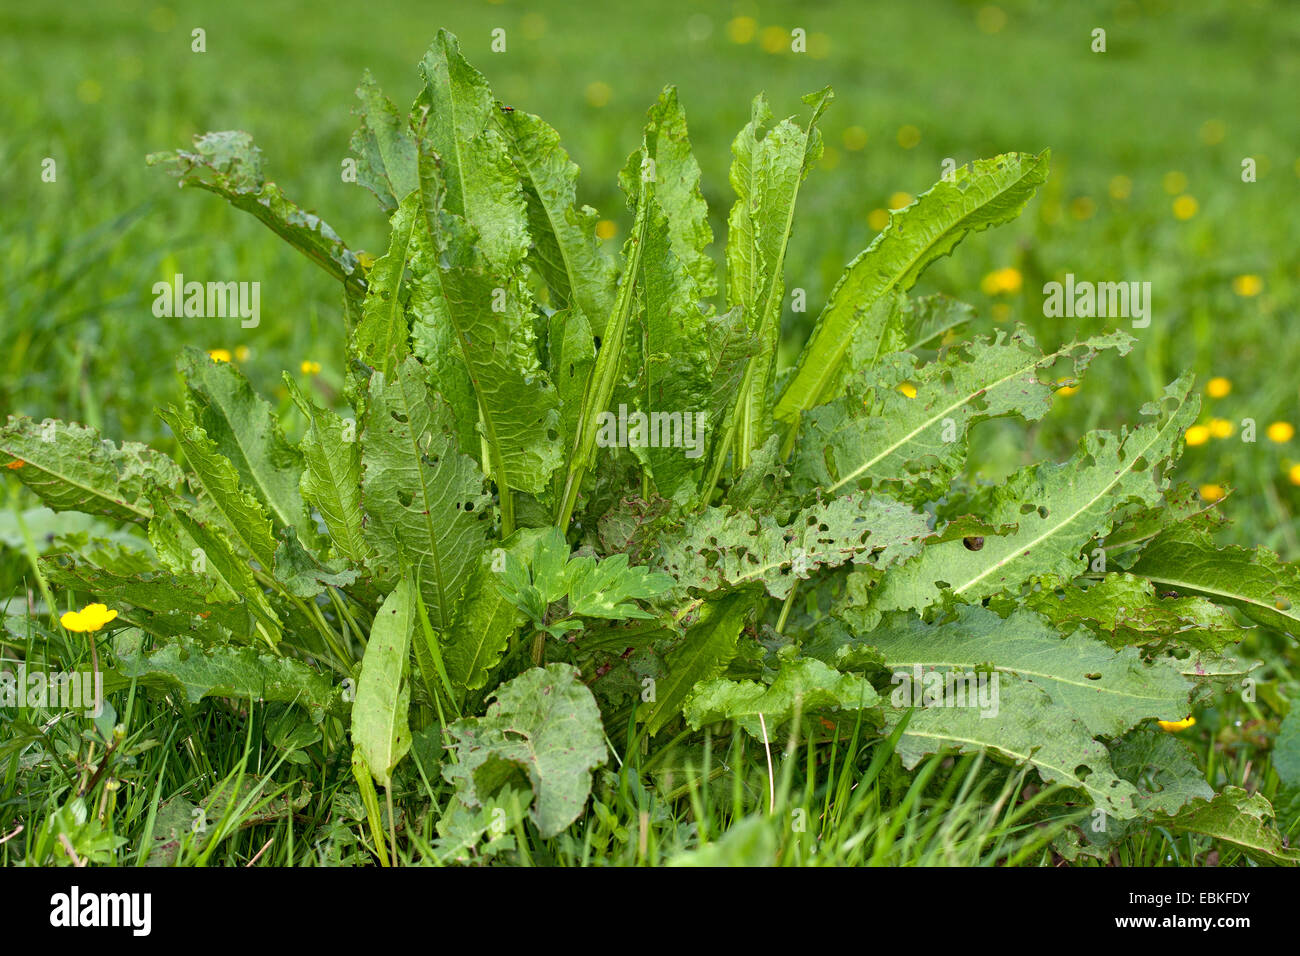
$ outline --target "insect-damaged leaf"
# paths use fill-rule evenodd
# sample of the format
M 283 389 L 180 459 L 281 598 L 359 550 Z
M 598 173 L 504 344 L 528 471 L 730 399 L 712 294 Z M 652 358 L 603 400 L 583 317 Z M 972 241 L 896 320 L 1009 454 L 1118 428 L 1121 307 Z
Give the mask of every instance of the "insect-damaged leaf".
M 591 770 L 605 762 L 607 755 L 599 711 L 590 691 L 582 684 L 574 667 L 555 663 L 543 668 L 533 668 L 499 687 L 484 717 L 462 719 L 447 727 L 458 761 L 443 767 L 443 776 L 456 786 L 458 796 L 468 807 L 476 807 L 514 780 L 533 790 L 531 817 L 544 837 L 556 836 L 578 818 L 591 788 Z
M 371 378 L 368 409 L 361 439 L 362 501 L 366 518 L 364 537 L 376 553 L 371 566 L 377 581 L 392 587 L 407 574 L 417 578 L 433 625 L 442 630 L 452 621 L 457 602 L 483 550 L 490 523 L 489 500 L 478 465 L 458 451 L 446 404 L 426 387 L 419 362 L 409 357 L 390 382 L 379 372 Z

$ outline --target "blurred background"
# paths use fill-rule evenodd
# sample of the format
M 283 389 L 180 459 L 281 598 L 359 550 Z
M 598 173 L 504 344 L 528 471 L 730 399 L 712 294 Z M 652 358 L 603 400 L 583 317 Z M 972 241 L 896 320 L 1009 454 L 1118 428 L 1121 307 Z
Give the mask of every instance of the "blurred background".
M 618 250 L 632 219 L 616 186 L 617 171 L 638 142 L 645 111 L 666 83 L 680 87 L 721 253 L 732 194 L 727 180 L 731 140 L 748 118 L 752 96 L 764 90 L 778 116 L 807 113 L 798 97 L 831 83 L 838 97 L 823 121 L 826 154 L 803 188 L 787 269 L 787 287 L 807 290 L 808 313 L 785 315 L 789 362 L 841 271 L 899 208 L 935 182 L 946 158 L 960 163 L 1010 150 L 1052 150 L 1052 178 L 1017 223 L 972 237 L 927 273 L 916 291 L 950 293 L 977 306 L 976 334 L 1026 323 L 1045 348 L 1128 321 L 1043 318 L 1043 283 L 1072 272 L 1079 280 L 1152 282 L 1154 316 L 1129 357 L 1099 360 L 1078 391 L 1059 400 L 1044 424 L 992 423 L 978 430 L 972 472 L 991 481 L 1035 457 L 1064 457 L 1085 429 L 1136 422 L 1140 407 L 1183 370 L 1195 371 L 1206 405 L 1178 474 L 1212 499 L 1231 492 L 1223 506 L 1234 522 L 1225 539 L 1270 546 L 1296 559 L 1300 494 L 1300 333 L 1297 329 L 1300 164 L 1295 92 L 1300 86 L 1300 5 L 1290 0 L 1027 2 L 808 0 L 801 2 L 390 2 L 365 4 L 124 2 L 41 4 L 0 2 L 0 324 L 0 412 L 81 420 L 114 439 L 169 441 L 153 410 L 180 394 L 171 361 L 184 343 L 229 353 L 264 393 L 287 405 L 279 374 L 287 368 L 330 398 L 341 382 L 343 345 L 338 285 L 250 217 L 145 165 L 146 153 L 186 145 L 203 130 L 246 129 L 263 148 L 268 179 L 328 221 L 353 248 L 383 253 L 387 224 L 372 196 L 339 176 L 355 120 L 353 89 L 366 68 L 403 109 L 417 94 L 416 64 L 441 25 L 452 30 L 503 101 L 548 119 L 583 172 L 579 199 L 598 208 L 611 254 Z M 154 318 L 151 285 L 171 276 L 261 282 L 261 326 L 242 330 L 237 319 Z M 806 30 L 807 52 L 791 52 L 791 29 Z M 506 52 L 491 52 L 492 30 L 506 30 Z M 1240 440 L 1245 418 L 1256 421 L 1256 442 Z M 205 30 L 205 53 L 191 51 L 193 29 Z M 1254 159 L 1257 182 L 1242 182 L 1244 158 Z M 1095 29 L 1106 30 L 1106 52 L 1093 52 Z M 11 502 L 32 505 L 9 479 Z M 16 543 L 0 519 L 0 545 Z M 56 181 L 41 180 L 53 158 Z

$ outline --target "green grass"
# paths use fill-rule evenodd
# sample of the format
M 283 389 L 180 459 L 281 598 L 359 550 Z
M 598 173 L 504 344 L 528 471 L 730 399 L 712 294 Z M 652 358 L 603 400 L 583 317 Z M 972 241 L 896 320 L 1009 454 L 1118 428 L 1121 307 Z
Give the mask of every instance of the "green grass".
M 620 244 L 632 221 L 615 179 L 661 86 L 679 85 L 711 209 L 728 208 L 729 141 L 761 89 L 781 116 L 799 111 L 799 95 L 832 83 L 838 96 L 825 121 L 828 152 L 802 192 L 785 284 L 806 290 L 810 312 L 786 315 L 788 363 L 845 262 L 873 239 L 872 213 L 930 186 L 948 156 L 960 163 L 1012 149 L 1054 151 L 1050 183 L 1016 224 L 975 238 L 928 272 L 918 291 L 945 291 L 978 305 L 977 333 L 1025 322 L 1048 347 L 1108 326 L 1107 321 L 1044 319 L 1041 285 L 1070 271 L 1082 279 L 1152 281 L 1156 314 L 1127 359 L 1106 357 L 1040 427 L 989 423 L 977 433 L 972 471 L 992 481 L 1044 453 L 1062 458 L 1085 429 L 1135 420 L 1137 409 L 1183 370 L 1230 378 L 1233 392 L 1207 404 L 1202 419 L 1256 420 L 1260 440 L 1216 439 L 1187 451 L 1177 477 L 1236 488 L 1223 507 L 1234 522 L 1223 538 L 1300 558 L 1300 489 L 1285 476 L 1300 460 L 1300 438 L 1270 442 L 1267 423 L 1300 419 L 1297 259 L 1295 89 L 1300 77 L 1300 8 L 1284 2 L 1217 2 L 1001 3 L 1002 23 L 982 2 L 625 4 L 610 18 L 571 3 L 392 3 L 379 16 L 363 6 L 318 7 L 270 0 L 250 5 L 109 2 L 73 12 L 30 3 L 0 10 L 0 232 L 1 412 L 81 420 L 114 439 L 169 440 L 153 410 L 179 394 L 171 360 L 183 345 L 250 350 L 241 363 L 260 390 L 288 403 L 278 375 L 311 359 L 324 367 L 312 381 L 325 402 L 341 387 L 343 350 L 338 289 L 318 270 L 219 199 L 180 191 L 143 158 L 209 129 L 244 128 L 258 139 L 272 178 L 359 248 L 378 252 L 386 226 L 370 196 L 338 175 L 355 120 L 344 105 L 365 68 L 403 106 L 415 93 L 414 64 L 441 25 L 454 31 L 505 101 L 548 117 L 583 170 L 581 197 L 617 225 Z M 597 779 L 595 807 L 566 834 L 548 841 L 520 823 L 500 863 L 653 864 L 685 859 L 813 864 L 1050 864 L 1056 829 L 1080 813 L 1010 771 L 1001 787 L 971 791 L 976 758 L 931 761 L 905 776 L 883 741 L 772 753 L 775 781 L 753 740 L 713 739 L 710 753 L 628 752 Z M 273 710 L 148 698 L 134 689 L 115 697 L 126 735 L 83 800 L 123 842 L 119 862 L 139 862 L 158 831 L 158 805 L 258 782 L 179 851 L 179 862 L 304 864 L 371 861 L 368 830 L 337 739 L 325 738 L 287 754 L 267 737 Z M 103 763 L 112 728 L 59 714 L 0 713 L 0 863 L 54 859 L 53 820 Z M 1241 653 L 1266 660 L 1259 701 L 1215 700 L 1192 731 L 1209 781 L 1276 790 L 1268 746 L 1298 682 L 1295 643 L 1256 633 Z M 0 525 L 0 594 L 9 595 L 2 656 L 88 667 L 85 644 L 20 616 L 43 599 L 34 558 L 71 519 L 50 519 L 10 479 Z M 262 282 L 262 326 L 244 331 L 235 320 L 156 319 L 150 311 L 152 282 L 173 275 Z M 449 791 L 433 766 L 408 768 L 398 795 L 401 862 L 437 862 L 432 822 Z M 1152 832 L 1121 842 L 1112 859 L 1133 866 L 1243 862 L 1234 848 Z M 806 28 L 816 56 L 764 50 L 764 28 Z M 980 293 L 981 278 L 1004 266 L 1019 269 L 1024 286 L 1013 296 Z M 311 798 L 289 817 L 280 792 L 310 783 Z M 1197 199 L 1195 216 L 1175 218 L 1172 202 L 1183 193 Z M 1234 292 L 1238 275 L 1259 276 L 1259 295 Z M 490 30 L 507 30 L 508 52 L 489 53 Z M 1108 29 L 1107 53 L 1089 51 L 1091 29 Z M 191 28 L 206 29 L 207 53 L 190 52 Z M 1258 182 L 1241 182 L 1241 158 L 1256 158 Z M 40 181 L 43 158 L 57 160 L 57 182 Z M 903 126 L 920 132 L 914 146 L 899 142 Z

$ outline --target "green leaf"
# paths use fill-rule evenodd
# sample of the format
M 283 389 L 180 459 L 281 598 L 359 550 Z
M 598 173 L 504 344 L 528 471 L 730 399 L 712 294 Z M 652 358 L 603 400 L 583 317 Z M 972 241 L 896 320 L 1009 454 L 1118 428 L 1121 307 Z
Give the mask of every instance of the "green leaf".
M 1035 465 L 1015 473 L 994 491 L 987 514 L 978 515 L 990 525 L 1018 525 L 1014 533 L 985 537 L 981 548 L 972 551 L 962 539 L 929 544 L 917 559 L 885 576 L 873 602 L 878 609 L 928 607 L 947 595 L 974 602 L 1047 574 L 1067 579 L 1087 569 L 1079 553 L 1092 541 L 1110 531 L 1116 507 L 1132 500 L 1155 506 L 1167 484 L 1166 466 L 1180 451 L 1183 432 L 1196 415 L 1200 400 L 1189 396 L 1192 376 L 1186 375 L 1165 390 L 1164 399 L 1178 404 L 1162 421 L 1149 422 L 1133 430 L 1091 432 L 1085 435 L 1073 460 Z M 1159 415 L 1160 403 L 1144 406 L 1144 415 Z
M 556 308 L 578 310 L 588 323 L 603 322 L 612 310 L 615 281 L 612 261 L 605 255 L 595 234 L 598 212 L 588 206 L 575 208 L 578 168 L 560 145 L 558 133 L 535 115 L 519 109 L 497 115 L 496 120 L 510 147 L 513 161 L 522 180 L 527 207 L 529 233 L 534 243 L 528 255 L 548 285 Z
M 406 359 L 391 382 L 377 372 L 370 382 L 369 404 L 361 437 L 362 501 L 366 517 L 365 538 L 375 552 L 371 567 L 380 586 L 395 586 L 408 570 L 419 578 L 424 601 L 436 629 L 445 629 L 453 618 L 456 604 L 482 553 L 490 526 L 490 500 L 484 489 L 483 476 L 474 462 L 458 452 L 446 405 L 425 385 L 420 364 L 413 358 Z
M 706 250 L 713 238 L 708 219 L 708 209 L 700 189 L 700 168 L 693 155 L 689 139 L 685 113 L 679 102 L 676 87 L 666 86 L 647 113 L 642 147 L 631 155 L 620 175 L 620 185 L 630 200 L 640 194 L 639 182 L 648 176 L 655 184 L 655 197 L 665 216 L 672 253 L 683 265 L 698 289 L 700 298 L 712 298 L 717 292 L 716 266 Z
M 871 497 L 859 493 L 812 505 L 797 514 L 785 528 L 768 513 L 729 512 L 722 508 L 711 508 L 688 519 L 681 530 L 660 536 L 658 565 L 678 582 L 678 594 L 694 589 L 704 592 L 761 582 L 772 597 L 785 598 L 798 581 L 818 570 L 848 563 L 883 568 L 916 554 L 930 533 L 926 516 L 881 494 Z
M 1169 818 L 1157 817 L 1157 822 L 1174 830 L 1200 834 L 1240 847 L 1249 858 L 1262 863 L 1300 863 L 1300 850 L 1286 848 L 1274 823 L 1273 807 L 1261 793 L 1249 794 L 1241 788 L 1230 786 L 1209 800 L 1196 800 Z
M 345 587 L 355 582 L 358 575 L 357 571 L 346 568 L 343 561 L 321 562 L 298 542 L 292 529 L 287 529 L 285 538 L 278 546 L 274 556 L 274 578 L 283 584 L 290 594 L 302 599 L 314 598 L 323 592 L 326 587 Z
M 1217 548 L 1208 532 L 1188 525 L 1178 525 L 1162 533 L 1147 545 L 1130 572 L 1153 582 L 1158 589 L 1198 594 L 1239 609 L 1254 622 L 1294 635 L 1300 635 L 1300 565 L 1282 562 L 1275 553 L 1265 548 L 1248 549 L 1237 547 Z
M 51 583 L 91 593 L 101 602 L 119 611 L 122 618 L 151 633 L 168 636 L 193 632 L 197 639 L 203 640 L 206 628 L 198 621 L 227 630 L 237 641 L 248 642 L 256 637 L 252 616 L 244 602 L 223 602 L 214 594 L 211 582 L 203 576 L 187 572 L 172 574 L 160 570 L 126 576 L 84 562 L 73 562 L 62 556 L 42 559 L 41 569 Z
M 884 357 L 847 396 L 807 412 L 791 466 L 796 480 L 803 488 L 818 486 L 833 495 L 843 489 L 890 483 L 901 491 L 923 479 L 919 491 L 928 501 L 942 496 L 952 475 L 964 467 L 969 427 L 990 418 L 1018 415 L 1027 421 L 1038 421 L 1049 411 L 1055 386 L 1040 379 L 1061 359 L 1072 362 L 1074 374 L 1079 376 L 1101 349 L 1114 348 L 1125 355 L 1134 340 L 1123 332 L 1096 336 L 1044 356 L 1026 331 L 1020 330 L 1010 337 L 1001 330 L 994 339 L 982 338 L 950 348 L 936 361 L 922 365 L 908 353 Z M 916 389 L 911 397 L 898 390 L 905 383 Z
M 1136 728 L 1115 744 L 1111 751 L 1111 763 L 1117 774 L 1138 787 L 1136 805 L 1143 814 L 1157 813 L 1174 814 L 1193 799 L 1208 800 L 1214 798 L 1214 791 L 1206 781 L 1189 745 L 1166 731 L 1148 725 Z
M 463 718 L 447 727 L 458 762 L 443 768 L 443 776 L 456 786 L 459 798 L 471 809 L 479 806 L 516 775 L 521 775 L 534 794 L 530 815 L 543 837 L 555 837 L 579 817 L 591 789 L 591 771 L 608 758 L 599 712 L 592 693 L 582 684 L 574 667 L 554 663 L 544 668 L 533 668 L 497 688 L 494 701 L 482 718 Z
M 898 681 L 901 674 L 909 685 L 925 672 L 980 672 L 1000 675 L 999 680 L 1017 679 L 1043 689 L 1063 716 L 1078 720 L 1092 735 L 1118 736 L 1148 718 L 1179 719 L 1187 713 L 1193 684 L 1181 675 L 1177 661 L 1163 657 L 1146 664 L 1136 648 L 1111 649 L 1082 630 L 1063 638 L 1034 613 L 1020 610 L 1004 619 L 980 606 L 957 606 L 953 616 L 936 625 L 925 624 L 913 615 L 890 615 L 870 637 Z
M 475 421 L 486 451 L 483 465 L 500 488 L 506 487 L 540 495 L 563 458 L 558 396 L 539 360 L 531 296 L 516 267 L 496 268 L 482 250 L 484 237 L 459 217 L 444 212 L 438 200 L 441 187 L 433 156 L 421 154 L 422 212 L 416 243 L 419 253 L 413 267 L 415 287 L 413 294 L 415 352 L 433 368 L 437 386 L 458 408 L 462 448 L 477 447 L 466 439 L 466 423 Z
M 1013 678 L 999 681 L 997 717 L 986 717 L 986 711 L 973 707 L 926 707 L 886 709 L 887 722 L 891 727 L 908 712 L 912 715 L 896 746 L 905 768 L 911 771 L 925 755 L 947 751 L 968 753 L 986 749 L 1018 763 L 1029 763 L 1046 781 L 1085 791 L 1095 804 L 1120 820 L 1136 817 L 1136 787 L 1114 774 L 1105 745 L 1096 740 L 1083 723 L 1054 701 L 1043 687 L 1022 679 Z
M 753 101 L 750 121 L 733 142 L 730 182 L 738 198 L 729 215 L 726 256 L 728 305 L 742 307 L 748 326 L 757 346 L 746 366 L 744 382 L 717 454 L 722 456 L 733 441 L 737 472 L 749 464 L 749 455 L 763 444 L 771 430 L 772 389 L 785 287 L 784 276 L 785 260 L 800 186 L 822 151 L 822 137 L 815 125 L 834 97 L 828 88 L 803 98 L 814 110 L 805 128 L 788 118 L 768 128 L 773 118 L 764 96 L 760 95 Z
M 369 550 L 364 538 L 361 498 L 361 459 L 356 422 L 317 407 L 286 371 L 284 381 L 291 397 L 307 420 L 307 429 L 299 447 L 306 467 L 300 480 L 300 491 L 306 502 L 316 509 L 325 525 L 336 555 L 355 564 L 362 564 Z
M 126 521 L 145 522 L 153 515 L 146 491 L 152 484 L 178 494 L 184 486 L 184 474 L 172 459 L 141 444 L 129 442 L 119 446 L 101 438 L 96 430 L 78 425 L 50 420 L 40 424 L 28 418 L 11 416 L 0 433 L 0 452 L 7 460 L 8 472 L 14 474 L 54 511 L 78 511 Z
M 265 627 L 268 641 L 278 643 L 281 621 L 269 603 L 246 560 L 237 555 L 228 535 L 215 523 L 200 521 L 183 509 L 177 509 L 159 492 L 151 496 L 154 513 L 149 525 L 149 539 L 163 564 L 178 575 L 190 571 L 208 577 L 213 598 L 217 601 L 243 601 Z
M 187 348 L 177 364 L 189 390 L 194 421 L 212 442 L 208 453 L 226 457 L 238 473 L 239 481 L 267 507 L 277 528 L 294 527 L 302 541 L 314 542 L 317 530 L 304 505 L 299 487 L 303 468 L 302 455 L 284 438 L 279 421 L 270 405 L 254 391 L 246 378 L 231 363 L 214 361 L 199 349 Z
M 461 692 L 478 690 L 487 686 L 490 676 L 507 648 L 511 637 L 524 620 L 524 616 L 505 596 L 498 587 L 499 573 L 492 570 L 493 560 L 491 553 L 486 553 L 479 562 L 466 588 L 464 597 L 455 620 L 442 636 L 442 654 L 445 668 L 452 686 Z
M 843 674 L 813 658 L 794 661 L 783 661 L 775 678 L 768 686 L 752 681 L 711 680 L 698 684 L 685 705 L 684 715 L 694 729 L 724 720 L 734 721 L 752 736 L 766 743 L 774 742 L 777 730 L 798 715 L 827 710 L 856 710 L 874 707 L 879 699 L 872 685 L 866 679 L 850 674 Z
M 392 213 L 400 203 L 417 185 L 417 158 L 416 147 L 405 117 L 401 116 L 392 102 L 381 91 L 367 70 L 355 93 L 362 105 L 356 110 L 362 123 L 351 139 L 351 150 L 357 161 L 357 182 L 373 192 L 386 212 Z
M 265 180 L 262 168 L 262 155 L 249 134 L 239 131 L 222 131 L 196 135 L 194 151 L 180 150 L 150 154 L 147 158 L 147 164 L 163 166 L 184 185 L 197 186 L 221 196 L 237 208 L 250 213 L 340 281 L 364 288 L 359 262 L 330 226 L 318 217 L 305 211 L 287 199 L 276 184 Z
M 269 570 L 275 563 L 276 544 L 272 531 L 272 523 L 261 503 L 240 484 L 239 476 L 229 459 L 222 455 L 203 429 L 195 424 L 188 411 L 171 407 L 159 410 L 159 414 L 175 436 L 188 464 L 197 477 L 198 484 L 224 520 L 225 527 L 263 568 Z
M 138 678 L 147 686 L 180 692 L 191 705 L 207 697 L 225 697 L 247 700 L 295 703 L 306 708 L 314 721 L 319 722 L 325 714 L 341 715 L 345 710 L 340 689 L 332 685 L 327 677 L 305 664 L 293 659 L 266 654 L 253 647 L 231 645 L 207 647 L 194 640 L 175 638 L 151 651 L 143 650 L 140 632 L 127 630 L 115 635 L 114 650 L 119 672 L 124 676 Z
M 754 607 L 754 598 L 744 592 L 723 595 L 719 600 L 705 603 L 701 608 L 698 621 L 688 629 L 678 645 L 666 657 L 667 674 L 655 682 L 653 699 L 642 714 L 647 734 L 653 736 L 680 713 L 684 704 L 698 683 L 718 676 L 737 653 L 737 643 L 747 620 Z
M 1191 647 L 1217 650 L 1242 639 L 1244 632 L 1228 610 L 1200 597 L 1164 596 L 1147 580 L 1130 574 L 1114 573 L 1087 587 L 1068 584 L 1056 586 L 1051 582 L 1019 599 L 1020 603 L 1046 617 L 1062 631 L 1085 625 L 1112 647 L 1143 645 L 1169 640 Z
M 476 246 L 492 270 L 508 274 L 523 258 L 529 246 L 526 209 L 522 185 L 512 163 L 507 141 L 496 129 L 497 107 L 487 80 L 461 56 L 457 39 L 445 30 L 441 30 L 419 67 L 424 86 L 412 109 L 422 133 L 438 160 L 423 154 L 420 159 L 421 168 L 437 161 L 446 191 L 446 211 L 467 221 L 477 235 Z M 420 169 L 421 182 L 431 176 L 427 168 Z M 426 196 L 426 218 L 436 223 L 430 212 Z
M 415 602 L 412 586 L 404 578 L 387 597 L 376 613 L 362 662 L 351 718 L 351 737 L 354 745 L 377 782 L 390 789 L 392 772 L 411 747 L 411 734 L 408 721 L 410 687 L 406 673 L 411 638 L 415 625 Z
M 420 195 L 412 191 L 397 207 L 390 220 L 390 243 L 387 254 L 376 260 L 369 273 L 361 320 L 353 332 L 350 349 L 365 363 L 391 377 L 395 368 L 410 354 L 410 328 L 406 316 L 406 292 L 403 282 L 408 265 L 416 250 L 415 233 L 420 221 Z
M 1048 175 L 1049 152 L 1038 154 L 1009 153 L 960 168 L 950 180 L 942 180 L 904 210 L 894 213 L 888 226 L 848 267 L 833 291 L 798 362 L 795 372 L 773 411 L 780 421 L 794 422 L 802 412 L 826 401 L 828 384 L 835 379 L 857 325 L 870 315 L 878 302 L 894 292 L 905 292 L 932 262 L 950 253 L 966 235 L 1015 219 Z

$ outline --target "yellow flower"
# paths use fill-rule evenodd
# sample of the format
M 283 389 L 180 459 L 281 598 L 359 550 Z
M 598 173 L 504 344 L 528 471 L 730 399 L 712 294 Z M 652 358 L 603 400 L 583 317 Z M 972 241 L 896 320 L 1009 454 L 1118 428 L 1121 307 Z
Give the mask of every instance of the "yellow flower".
M 791 38 L 790 32 L 776 26 L 765 27 L 760 36 L 760 46 L 768 53 L 779 53 L 790 48 Z
M 116 618 L 119 613 L 115 610 L 109 610 L 104 604 L 90 604 L 78 612 L 71 611 L 61 615 L 60 622 L 64 628 L 70 631 L 86 633 L 97 631 Z
M 988 295 L 995 295 L 1003 293 L 1016 294 L 1022 289 L 1023 279 L 1020 271 L 1012 267 L 1006 267 L 987 274 L 981 281 L 981 290 Z
M 375 256 L 363 250 L 356 252 L 356 257 L 364 272 L 369 273 L 376 260 Z
M 1219 418 L 1212 418 L 1209 423 L 1209 431 L 1214 438 L 1222 439 L 1230 437 L 1233 434 L 1234 428 L 1231 422 L 1225 419 Z
M 1300 486 L 1300 464 L 1296 464 L 1291 467 L 1288 472 L 1288 480 L 1293 484 Z
M 1073 380 L 1067 377 L 1057 379 L 1057 384 L 1061 386 L 1056 393 L 1065 396 L 1073 395 L 1079 391 L 1079 386 L 1075 385 L 1063 384 Z
M 1109 181 L 1109 193 L 1112 198 L 1116 200 L 1125 200 L 1130 197 L 1132 189 L 1132 181 L 1129 177 L 1122 175 L 1117 175 Z
M 1178 197 L 1173 204 L 1173 212 L 1176 218 L 1183 221 L 1189 220 L 1197 214 L 1199 207 L 1197 200 L 1192 196 L 1184 194 Z
M 898 142 L 901 147 L 905 149 L 911 149 L 918 145 L 921 139 L 921 132 L 917 127 L 910 125 L 905 125 L 899 129 L 897 136 Z
M 596 230 L 597 237 L 603 240 L 611 239 L 618 233 L 618 226 L 613 220 L 601 220 L 597 223 Z
M 909 399 L 915 398 L 917 391 L 916 387 L 911 382 L 904 382 L 897 387 L 899 392 L 900 392 Z
M 749 43 L 754 37 L 758 25 L 753 17 L 741 16 L 730 20 L 726 27 L 729 38 L 733 43 L 742 44 Z
M 1275 443 L 1284 443 L 1292 439 L 1295 433 L 1295 428 L 1289 422 L 1272 422 L 1268 427 L 1266 433 L 1268 438 Z
M 1188 428 L 1185 434 L 1186 445 L 1195 446 L 1203 444 L 1208 441 L 1211 435 L 1209 428 L 1203 425 L 1195 425 Z
M 243 362 L 249 358 L 251 354 L 251 350 L 246 345 L 240 345 L 235 349 L 234 356 L 238 361 Z
M 1159 727 L 1168 732 L 1177 732 L 1193 726 L 1196 722 L 1194 717 L 1190 716 L 1181 720 L 1172 721 L 1162 720 L 1158 720 Z
M 1232 386 L 1231 381 L 1224 377 L 1214 377 L 1209 380 L 1206 387 L 1206 391 L 1209 396 L 1216 399 L 1225 397 L 1231 392 Z
M 213 349 L 208 352 L 211 359 L 215 362 L 231 362 L 231 354 L 229 350 L 225 349 Z
M 1225 490 L 1221 485 L 1215 484 L 1205 484 L 1200 486 L 1199 491 L 1200 497 L 1205 501 L 1209 503 L 1213 503 L 1222 499 L 1225 494 Z
M 1258 295 L 1262 290 L 1262 280 L 1258 275 L 1250 274 L 1242 274 L 1233 279 L 1233 290 L 1240 297 L 1252 297 Z
M 300 365 L 300 369 L 303 374 L 315 375 L 320 373 L 322 367 L 320 362 L 309 360 L 303 360 Z
M 888 210 L 882 209 L 874 209 L 868 216 L 868 224 L 871 229 L 878 232 L 884 230 L 890 221 L 890 214 Z
M 912 203 L 914 197 L 910 194 L 902 191 L 893 193 L 889 198 L 888 203 L 890 210 L 898 210 L 904 208 Z

